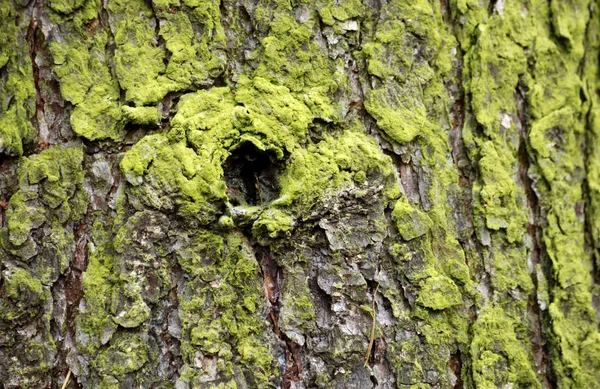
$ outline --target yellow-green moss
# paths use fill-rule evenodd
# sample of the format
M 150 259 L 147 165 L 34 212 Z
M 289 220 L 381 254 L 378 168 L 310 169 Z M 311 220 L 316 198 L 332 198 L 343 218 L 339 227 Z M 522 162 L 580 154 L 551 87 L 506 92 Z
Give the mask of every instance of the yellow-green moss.
M 360 0 L 352 0 L 341 2 L 335 2 L 332 0 L 327 0 L 320 2 L 318 9 L 319 15 L 326 25 L 333 25 L 337 20 L 342 22 L 354 18 L 359 18 L 363 16 L 366 9 Z
M 102 350 L 93 362 L 93 366 L 97 369 L 100 376 L 112 376 L 116 378 L 120 378 L 141 368 L 149 360 L 149 348 L 147 340 L 138 334 L 117 334 L 111 341 L 110 347 Z
M 598 377 L 594 370 L 599 355 L 592 353 L 581 359 L 581 347 L 598 332 L 593 316 L 590 270 L 593 261 L 585 252 L 585 226 L 575 210 L 586 201 L 583 192 L 583 172 L 585 162 L 581 149 L 584 139 L 584 127 L 591 94 L 584 89 L 586 82 L 581 77 L 582 68 L 592 77 L 596 77 L 597 61 L 584 59 L 598 57 L 594 55 L 583 56 L 587 30 L 591 42 L 595 41 L 596 31 L 588 26 L 590 15 L 596 11 L 587 0 L 565 3 L 534 0 L 521 4 L 505 2 L 488 17 L 485 8 L 473 2 L 457 2 L 460 41 L 467 53 L 465 59 L 466 88 L 471 94 L 475 116 L 485 135 L 484 139 L 473 136 L 472 129 L 466 127 L 465 138 L 473 158 L 484 157 L 483 174 L 494 173 L 490 178 L 502 182 L 515 181 L 516 171 L 515 158 L 519 141 L 515 129 L 518 125 L 515 110 L 515 95 L 526 92 L 527 115 L 527 143 L 529 154 L 533 161 L 527 173 L 533 180 L 540 207 L 546 221 L 542 232 L 543 246 L 542 260 L 549 259 L 552 269 L 549 275 L 556 281 L 548 284 L 551 290 L 545 291 L 543 282 L 538 288 L 538 297 L 545 308 L 544 294 L 552 297 L 548 312 L 552 323 L 546 335 L 550 338 L 551 373 L 561 388 L 597 387 Z M 511 232 L 511 222 L 516 227 L 525 223 L 525 209 L 519 187 L 491 188 L 490 193 L 504 192 L 504 198 L 491 199 L 502 206 L 487 211 L 483 202 L 480 209 L 490 229 L 505 228 L 488 217 L 497 218 L 499 209 L 508 213 L 501 217 L 507 225 L 508 240 L 517 245 L 520 236 Z M 508 256 L 493 252 L 499 250 L 506 251 L 504 238 L 492 236 L 491 255 L 494 259 L 492 283 L 500 290 L 514 288 L 517 283 L 527 291 L 532 291 L 531 283 L 526 283 L 522 258 L 518 274 L 512 281 L 506 265 L 525 255 L 508 249 Z M 490 140 L 499 158 L 496 162 L 484 160 L 490 156 Z M 515 92 L 520 78 L 521 88 Z M 497 320 L 502 316 L 496 308 Z M 588 49 L 597 50 L 593 43 Z M 479 144 L 471 149 L 472 142 Z
M 165 67 L 165 52 L 158 44 L 158 37 L 155 30 L 154 11 L 144 1 L 112 1 L 109 5 L 111 27 L 114 33 L 116 47 L 115 58 L 115 68 L 120 85 L 126 92 L 126 100 L 138 105 L 142 105 L 159 102 L 168 92 L 183 90 L 195 86 L 212 84 L 212 80 L 223 71 L 225 60 L 223 51 L 225 44 L 224 30 L 220 22 L 220 13 L 218 4 L 208 1 L 183 1 L 187 8 L 179 8 L 177 4 L 164 4 L 157 2 L 156 16 L 161 20 L 158 35 L 164 39 L 166 48 L 171 54 L 168 62 Z M 192 23 L 202 25 L 202 34 L 197 34 L 192 27 Z
M 31 230 L 40 227 L 52 214 L 61 223 L 65 223 L 69 219 L 79 219 L 85 212 L 87 205 L 87 198 L 83 188 L 83 172 L 81 168 L 83 157 L 82 148 L 70 146 L 55 146 L 28 158 L 23 158 L 18 171 L 20 189 L 10 198 L 7 212 L 9 239 L 13 245 L 19 246 L 25 243 Z
M 424 235 L 428 232 L 432 225 L 432 221 L 426 214 L 410 204 L 406 198 L 402 196 L 396 203 L 393 210 L 392 215 L 396 223 L 396 226 L 403 239 L 408 241 Z
M 514 331 L 514 322 L 507 317 L 499 307 L 490 307 L 481 312 L 473 328 L 474 334 L 470 347 L 470 352 L 473 363 L 473 377 L 475 385 L 479 388 L 491 389 L 506 386 L 514 386 L 534 388 L 542 388 L 532 362 L 530 353 Z
M 0 152 L 7 155 L 18 156 L 22 155 L 24 144 L 31 143 L 37 134 L 32 122 L 35 112 L 35 99 L 36 93 L 34 83 L 31 60 L 29 54 L 29 47 L 26 37 L 29 19 L 17 17 L 24 12 L 16 9 L 11 1 L 4 1 L 0 6 L 0 20 L 4 21 L 2 31 L 0 31 L 0 68 L 6 75 L 0 79 Z
M 199 235 L 191 237 L 186 249 L 177 251 L 177 257 L 190 277 L 184 293 L 179 297 L 180 303 L 179 313 L 182 326 L 182 350 L 185 365 L 192 367 L 198 350 L 204 355 L 217 358 L 218 374 L 224 378 L 233 378 L 233 365 L 241 366 L 260 386 L 268 384 L 270 376 L 278 370 L 266 341 L 265 322 L 259 317 L 264 301 L 259 265 L 241 234 L 234 232 L 223 237 L 207 231 L 200 231 Z M 192 267 L 187 264 L 202 263 L 202 268 Z
M 282 159 L 285 153 L 291 153 L 305 142 L 309 124 L 324 111 L 320 106 L 314 112 L 304 103 L 294 97 L 286 87 L 275 85 L 262 78 L 249 79 L 240 78 L 237 89 L 232 91 L 227 88 L 217 88 L 185 95 L 180 100 L 177 113 L 172 122 L 173 129 L 167 135 L 157 134 L 144 138 L 126 154 L 121 163 L 121 168 L 131 186 L 129 190 L 131 194 L 130 200 L 134 205 L 138 202 L 162 210 L 175 210 L 182 215 L 192 216 L 204 223 L 210 223 L 222 211 L 226 197 L 222 166 L 230 152 L 245 141 L 255 145 L 257 149 L 270 152 L 278 159 Z
M 82 285 L 85 304 L 77 318 L 78 346 L 84 349 L 93 356 L 101 344 L 106 343 L 111 337 L 117 326 L 110 313 L 110 302 L 107 298 L 112 295 L 115 279 L 112 273 L 114 264 L 114 260 L 110 235 L 110 224 L 99 218 L 94 222 L 93 229 L 92 242 L 88 243 L 88 266 L 82 277 Z
M 7 223 L 9 234 L 9 239 L 11 243 L 17 246 L 22 245 L 28 239 L 31 229 L 40 227 L 45 222 L 47 217 L 45 208 L 37 199 L 37 193 L 33 192 L 18 191 L 11 198 L 9 202 L 9 207 L 6 213 L 7 217 Z
M 281 83 L 294 92 L 299 93 L 307 93 L 319 96 L 326 96 L 327 92 L 334 92 L 337 88 L 332 76 L 335 72 L 334 64 L 326 55 L 313 38 L 313 28 L 318 21 L 313 12 L 310 14 L 307 22 L 303 24 L 297 22 L 288 6 L 277 5 L 270 19 L 268 36 L 261 40 L 259 49 L 252 54 L 251 59 L 260 61 L 254 75 Z M 259 4 L 254 13 L 270 12 L 265 4 Z
M 222 174 L 221 161 L 218 154 L 214 155 L 197 155 L 193 149 L 187 147 L 185 142 L 170 142 L 162 133 L 146 137 L 139 142 L 126 154 L 121 163 L 121 168 L 131 186 L 129 190 L 131 203 L 140 202 L 145 205 L 164 211 L 174 211 L 181 215 L 190 216 L 204 223 L 214 220 L 222 207 L 225 199 L 225 183 L 220 180 Z
M 213 78 L 217 77 L 223 72 L 225 63 L 225 34 L 220 20 L 221 14 L 217 3 L 210 1 L 184 1 L 185 6 L 192 7 L 189 11 L 178 10 L 175 14 L 165 10 L 159 13 L 162 20 L 159 34 L 165 41 L 165 45 L 171 56 L 165 70 L 165 83 L 173 83 L 173 89 L 181 90 L 194 86 L 211 84 Z M 192 27 L 192 23 L 201 24 L 203 28 L 201 35 L 195 33 Z
M 438 276 L 430 277 L 424 281 L 417 300 L 418 303 L 426 307 L 436 310 L 442 310 L 454 306 L 461 305 L 463 301 L 461 293 L 455 283 L 449 278 L 439 274 Z
M 308 287 L 307 278 L 301 271 L 295 269 L 295 272 L 290 271 L 285 273 L 285 284 L 282 289 L 280 317 L 279 315 L 280 325 L 284 332 L 290 330 L 294 331 L 299 329 L 309 331 L 314 328 L 316 315 L 313 300 Z M 294 337 L 291 334 L 287 336 Z
M 252 232 L 253 236 L 260 244 L 267 245 L 269 239 L 280 238 L 291 235 L 291 231 L 296 221 L 287 213 L 277 209 L 268 209 L 261 213 L 257 221 L 252 225 Z
M 157 107 L 135 107 L 123 106 L 122 109 L 124 117 L 129 121 L 136 124 L 149 125 L 154 125 L 158 124 L 161 118 L 161 113 Z
M 28 305 L 38 305 L 40 304 L 49 298 L 49 292 L 44 290 L 42 284 L 38 279 L 34 278 L 28 270 L 20 268 L 14 268 L 9 276 L 5 278 L 6 284 L 6 290 L 8 297 L 16 301 L 22 300 L 27 302 Z
M 71 124 L 76 134 L 91 140 L 110 138 L 117 140 L 123 136 L 122 114 L 119 101 L 120 95 L 119 85 L 112 75 L 107 60 L 107 47 L 109 36 L 108 30 L 101 30 L 92 35 L 87 31 L 80 34 L 73 32 L 64 43 L 55 41 L 50 43 L 50 49 L 54 58 L 55 70 L 60 82 L 62 96 L 75 105 L 70 117 Z
M 391 201 L 399 197 L 400 191 L 394 176 L 390 158 L 381 153 L 372 139 L 355 128 L 349 129 L 337 136 L 326 136 L 318 145 L 310 145 L 305 149 L 299 149 L 291 156 L 287 169 L 282 173 L 280 198 L 272 202 L 272 206 L 279 207 L 293 207 L 301 216 L 308 215 L 311 209 L 325 201 L 344 187 L 359 187 L 366 182 L 355 183 L 355 174 L 363 171 L 368 179 L 383 183 L 383 194 L 386 201 Z

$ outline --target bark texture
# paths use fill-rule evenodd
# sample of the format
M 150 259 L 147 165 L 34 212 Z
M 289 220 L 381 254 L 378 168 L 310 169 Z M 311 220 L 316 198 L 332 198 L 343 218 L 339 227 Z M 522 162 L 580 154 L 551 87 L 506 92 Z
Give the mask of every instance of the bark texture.
M 242 388 L 505 388 L 600 388 L 600 101 L 599 96 L 600 2 L 593 0 L 0 0 L 0 388 L 73 388 Z

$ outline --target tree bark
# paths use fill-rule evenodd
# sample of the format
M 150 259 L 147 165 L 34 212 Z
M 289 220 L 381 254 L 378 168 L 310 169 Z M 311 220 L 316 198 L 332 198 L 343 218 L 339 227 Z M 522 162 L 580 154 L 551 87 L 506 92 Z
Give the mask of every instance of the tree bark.
M 594 0 L 91 0 L 0 0 L 0 383 L 2 388 L 177 388 L 600 388 L 600 101 L 599 97 L 600 3 Z

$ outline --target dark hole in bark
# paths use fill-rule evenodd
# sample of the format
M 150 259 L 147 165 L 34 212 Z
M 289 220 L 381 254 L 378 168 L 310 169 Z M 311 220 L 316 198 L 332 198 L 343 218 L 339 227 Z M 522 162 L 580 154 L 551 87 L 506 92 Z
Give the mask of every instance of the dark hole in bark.
M 225 180 L 227 187 L 227 193 L 230 203 L 234 205 L 261 205 L 269 202 L 279 197 L 279 164 L 275 163 L 275 158 L 267 152 L 259 150 L 251 142 L 245 142 L 233 151 L 231 155 L 226 160 L 223 167 Z

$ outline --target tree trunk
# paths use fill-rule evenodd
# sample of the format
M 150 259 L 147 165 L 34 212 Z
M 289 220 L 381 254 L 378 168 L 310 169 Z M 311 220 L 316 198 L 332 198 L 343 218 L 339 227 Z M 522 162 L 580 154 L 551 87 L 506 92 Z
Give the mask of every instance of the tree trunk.
M 413 388 L 600 388 L 600 97 L 600 2 L 591 0 L 166 0 L 0 0 L 0 384 L 1 388 Z

